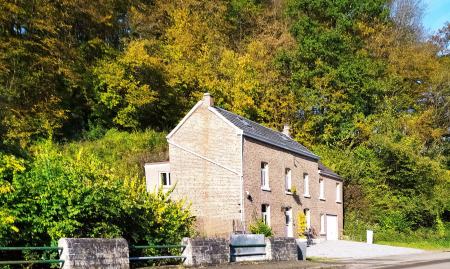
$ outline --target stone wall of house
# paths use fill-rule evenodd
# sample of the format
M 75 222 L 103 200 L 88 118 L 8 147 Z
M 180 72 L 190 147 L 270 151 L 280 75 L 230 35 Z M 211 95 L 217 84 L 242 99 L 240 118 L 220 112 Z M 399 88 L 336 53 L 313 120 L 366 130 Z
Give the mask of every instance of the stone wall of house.
M 271 237 L 265 238 L 266 248 L 266 256 L 268 260 L 279 261 L 296 260 L 298 256 L 297 251 L 297 246 L 296 242 L 294 238 L 278 237 Z
M 60 268 L 65 269 L 81 269 L 88 268 L 105 269 L 110 268 L 129 269 L 129 252 L 127 240 L 121 238 L 111 239 L 87 238 L 61 238 L 58 243 L 58 246 L 64 248 L 59 258 L 65 261 Z
M 262 204 L 266 204 L 270 206 L 270 224 L 273 230 L 275 237 L 286 237 L 286 219 L 284 213 L 285 208 L 292 208 L 293 226 L 293 236 L 298 239 L 298 212 L 302 212 L 306 208 L 310 210 L 311 229 L 314 237 L 319 236 L 320 228 L 320 213 L 318 205 L 319 199 L 319 184 L 318 161 L 271 145 L 248 137 L 244 137 L 244 161 L 243 165 L 244 173 L 244 192 L 248 190 L 250 197 L 245 198 L 244 206 L 244 211 L 246 226 L 253 221 L 255 216 L 260 218 L 262 210 Z M 266 162 L 269 167 L 269 185 L 270 191 L 262 190 L 261 185 L 261 162 Z M 291 186 L 297 188 L 297 194 L 294 195 L 285 193 L 285 168 L 291 169 Z M 306 172 L 309 177 L 309 197 L 304 196 L 303 176 Z
M 228 263 L 230 262 L 230 253 L 229 240 L 224 238 L 183 238 L 181 244 L 186 246 L 186 247 L 181 255 L 186 256 L 183 264 L 186 266 L 193 266 L 212 265 Z
M 320 239 L 326 240 L 327 223 L 326 218 L 327 215 L 336 215 L 338 222 L 338 230 L 339 238 L 343 237 L 343 182 L 328 176 L 320 175 L 320 178 L 324 180 L 324 196 L 325 200 L 319 200 L 319 214 L 323 214 L 325 219 L 324 223 L 323 232 L 320 232 L 320 227 L 319 229 Z M 337 201 L 336 184 L 340 184 L 340 196 L 339 194 L 340 201 Z
M 241 220 L 241 179 L 240 175 L 241 169 L 241 150 L 242 140 L 241 136 L 236 134 L 236 130 L 208 109 L 208 102 L 203 102 L 189 117 L 184 123 L 169 139 L 170 168 L 172 182 L 178 182 L 172 197 L 177 198 L 187 198 L 187 202 L 192 202 L 191 209 L 197 218 L 197 230 L 203 236 L 217 236 L 227 238 L 233 231 L 233 220 Z

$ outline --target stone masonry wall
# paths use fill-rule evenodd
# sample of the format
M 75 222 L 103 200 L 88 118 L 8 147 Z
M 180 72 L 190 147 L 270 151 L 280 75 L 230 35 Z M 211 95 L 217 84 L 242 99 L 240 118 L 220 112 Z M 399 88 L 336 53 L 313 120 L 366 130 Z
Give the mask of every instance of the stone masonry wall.
M 236 134 L 235 129 L 229 125 L 208 109 L 205 101 L 189 117 L 184 123 L 169 139 L 170 168 L 172 182 L 177 184 L 175 190 L 171 196 L 175 198 L 186 198 L 188 203 L 192 202 L 191 209 L 196 217 L 197 230 L 204 236 L 227 238 L 233 231 L 233 220 L 241 220 L 241 179 L 238 174 L 241 170 L 241 136 Z M 235 171 L 234 172 L 193 154 L 193 152 Z M 184 148 L 184 149 L 170 143 L 174 143 Z
M 64 248 L 59 258 L 65 261 L 61 268 L 64 269 L 105 269 L 109 268 L 122 269 L 129 269 L 129 252 L 127 240 L 121 238 L 113 239 L 85 238 L 61 238 L 58 243 L 58 246 Z
M 266 256 L 268 260 L 278 261 L 295 260 L 297 259 L 297 246 L 296 242 L 294 238 L 278 237 L 274 238 L 270 237 L 265 239 L 266 247 Z
M 318 161 L 300 155 L 259 141 L 248 137 L 244 137 L 244 192 L 249 191 L 251 199 L 246 198 L 244 204 L 245 227 L 248 228 L 248 224 L 254 221 L 254 216 L 261 218 L 262 204 L 268 204 L 270 207 L 270 223 L 275 237 L 286 237 L 286 220 L 283 209 L 287 207 L 292 208 L 293 226 L 293 236 L 298 239 L 298 212 L 302 212 L 306 208 L 310 210 L 310 215 L 311 227 L 314 237 L 319 236 L 320 228 L 320 216 L 318 207 L 319 197 L 319 184 Z M 261 162 L 267 162 L 269 169 L 269 185 L 270 191 L 261 190 Z M 285 168 L 291 169 L 291 186 L 297 188 L 297 195 L 285 194 Z M 303 176 L 306 172 L 309 177 L 309 193 L 310 197 L 305 197 L 303 191 Z M 250 233 L 247 229 L 246 233 Z
M 230 253 L 229 240 L 224 238 L 183 238 L 181 244 L 187 246 L 184 250 L 182 254 L 187 257 L 184 261 L 184 265 L 187 266 L 216 265 L 217 264 L 229 263 L 230 259 Z

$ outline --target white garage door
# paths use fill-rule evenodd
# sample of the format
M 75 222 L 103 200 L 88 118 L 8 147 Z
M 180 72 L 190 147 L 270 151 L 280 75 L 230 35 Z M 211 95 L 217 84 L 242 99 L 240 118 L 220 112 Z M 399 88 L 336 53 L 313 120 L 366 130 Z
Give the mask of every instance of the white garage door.
M 338 225 L 337 216 L 333 215 L 327 215 L 327 221 L 326 225 L 327 229 L 327 240 L 338 240 Z

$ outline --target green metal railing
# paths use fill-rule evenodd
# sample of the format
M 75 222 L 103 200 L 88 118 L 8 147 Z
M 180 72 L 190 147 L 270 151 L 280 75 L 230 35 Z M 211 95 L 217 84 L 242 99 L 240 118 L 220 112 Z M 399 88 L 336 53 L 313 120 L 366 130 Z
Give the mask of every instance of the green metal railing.
M 62 263 L 65 261 L 63 260 L 26 260 L 24 261 L 0 261 L 0 265 L 13 264 L 25 264 L 44 263 Z M 5 251 L 24 250 L 63 250 L 63 248 L 61 247 L 0 247 L 0 251 Z
M 186 246 L 184 245 L 162 245 L 158 246 L 152 245 L 154 246 L 129 246 L 129 249 L 140 249 L 159 248 L 186 248 Z M 186 258 L 186 256 L 154 256 L 150 257 L 129 257 L 130 262 L 131 261 L 136 260 L 145 260 L 160 259 L 179 258 Z
M 233 247 L 266 247 L 266 244 L 231 244 L 228 246 Z
M 260 255 L 264 255 L 266 254 L 265 250 L 264 252 L 250 252 L 244 251 L 246 252 L 241 252 L 231 251 L 230 256 L 243 256 Z M 234 248 L 235 251 L 236 249 L 237 248 L 241 248 L 260 247 L 266 247 L 266 244 L 229 244 L 230 247 Z

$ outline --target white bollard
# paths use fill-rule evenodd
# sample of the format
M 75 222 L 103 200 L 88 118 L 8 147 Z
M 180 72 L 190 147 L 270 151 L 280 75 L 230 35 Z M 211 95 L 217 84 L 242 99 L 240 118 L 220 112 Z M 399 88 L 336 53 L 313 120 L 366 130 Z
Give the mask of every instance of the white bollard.
M 369 244 L 373 244 L 373 230 L 367 230 L 367 243 Z

